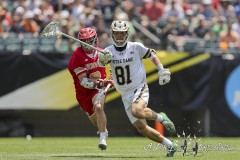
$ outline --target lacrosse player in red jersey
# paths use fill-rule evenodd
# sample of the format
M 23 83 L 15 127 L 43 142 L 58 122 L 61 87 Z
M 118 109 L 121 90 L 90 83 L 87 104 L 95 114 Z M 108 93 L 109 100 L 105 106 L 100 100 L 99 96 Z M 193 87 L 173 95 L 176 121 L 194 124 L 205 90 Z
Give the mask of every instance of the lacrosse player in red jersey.
M 107 146 L 106 139 L 108 135 L 107 127 L 107 121 L 106 116 L 104 111 L 105 93 L 104 88 L 109 84 L 113 85 L 113 81 L 110 79 L 106 79 L 106 74 L 104 66 L 99 66 L 98 57 L 102 53 L 83 44 L 75 50 L 74 50 L 69 63 L 68 69 L 72 76 L 75 86 L 76 98 L 80 106 L 86 113 L 91 122 L 98 128 L 98 132 L 100 135 L 100 142 L 98 146 L 101 150 L 106 150 Z M 93 46 L 98 49 L 101 49 L 97 47 L 98 40 L 96 31 L 92 28 L 88 27 L 89 28 L 82 28 L 78 34 L 78 39 L 88 44 Z

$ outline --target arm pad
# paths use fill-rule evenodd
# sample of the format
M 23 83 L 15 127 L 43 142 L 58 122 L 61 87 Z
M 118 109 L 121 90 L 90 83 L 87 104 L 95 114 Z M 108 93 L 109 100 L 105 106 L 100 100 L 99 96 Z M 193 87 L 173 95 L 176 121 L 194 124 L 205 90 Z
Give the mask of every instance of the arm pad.
M 153 49 L 151 49 L 151 56 L 149 58 L 151 61 L 156 55 L 156 51 Z
M 80 83 L 80 86 L 81 84 L 84 88 L 93 89 L 95 88 L 95 84 L 93 80 L 88 78 L 84 77 Z

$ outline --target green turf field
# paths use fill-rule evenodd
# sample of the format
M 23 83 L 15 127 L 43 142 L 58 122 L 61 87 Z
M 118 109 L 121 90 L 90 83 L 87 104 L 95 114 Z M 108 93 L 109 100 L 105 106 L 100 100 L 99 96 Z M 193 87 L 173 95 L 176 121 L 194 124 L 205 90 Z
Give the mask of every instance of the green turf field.
M 86 138 L 80 137 L 82 138 L 32 138 L 30 141 L 25 138 L 0 138 L 0 160 L 6 160 L 4 159 L 15 160 L 33 160 L 37 159 L 46 160 L 73 160 L 71 159 L 86 160 L 90 159 L 100 160 L 104 159 L 111 160 L 123 160 L 127 159 L 142 160 L 147 160 L 168 159 L 170 158 L 165 158 L 166 150 L 156 143 L 152 143 L 151 141 L 146 138 L 130 138 L 108 137 L 108 147 L 106 151 L 102 151 L 97 148 L 98 138 Z M 199 143 L 200 147 L 198 157 L 193 158 L 192 152 L 189 152 L 184 158 L 181 152 L 176 152 L 174 158 L 169 159 L 195 159 L 218 160 L 240 160 L 240 138 L 197 138 L 193 140 L 195 140 Z M 175 139 L 178 140 L 178 145 L 183 140 L 181 139 Z M 190 137 L 187 141 L 190 142 Z M 191 147 L 191 144 L 188 146 Z

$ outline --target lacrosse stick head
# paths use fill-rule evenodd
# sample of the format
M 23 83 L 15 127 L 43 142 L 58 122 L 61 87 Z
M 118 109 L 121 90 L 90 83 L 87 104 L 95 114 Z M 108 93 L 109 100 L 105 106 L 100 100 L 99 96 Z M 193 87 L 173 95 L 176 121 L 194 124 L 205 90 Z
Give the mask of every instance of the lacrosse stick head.
M 44 29 L 42 33 L 43 36 L 50 37 L 54 37 L 59 38 L 62 34 L 60 30 L 60 23 L 58 22 L 50 22 Z

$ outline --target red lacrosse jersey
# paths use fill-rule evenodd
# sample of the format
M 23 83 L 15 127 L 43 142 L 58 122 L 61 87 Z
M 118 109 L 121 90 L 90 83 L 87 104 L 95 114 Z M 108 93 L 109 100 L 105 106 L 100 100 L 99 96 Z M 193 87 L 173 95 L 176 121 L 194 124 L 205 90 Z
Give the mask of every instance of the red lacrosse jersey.
M 78 101 L 82 99 L 87 98 L 85 97 L 92 94 L 92 92 L 98 93 L 96 92 L 99 92 L 95 89 L 89 89 L 85 88 L 81 85 L 80 84 L 78 77 L 81 74 L 86 73 L 88 78 L 96 80 L 99 79 L 104 79 L 106 78 L 106 74 L 105 67 L 100 67 L 97 62 L 98 60 L 98 56 L 97 52 L 93 58 L 92 58 L 87 55 L 81 47 L 78 47 L 73 53 L 71 57 L 70 61 L 68 65 L 68 69 L 73 77 L 76 95 Z

